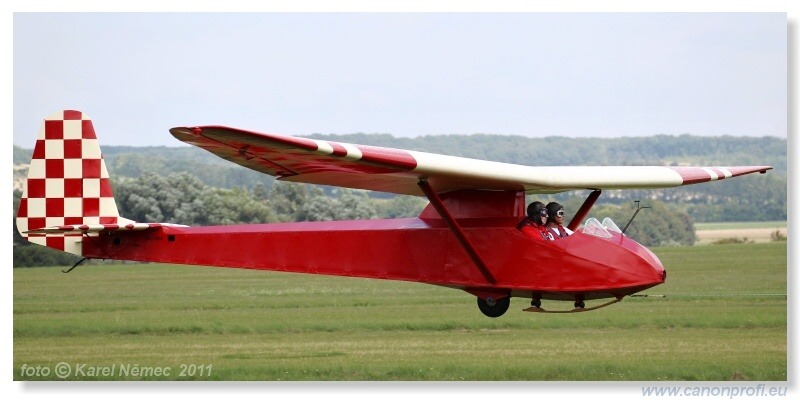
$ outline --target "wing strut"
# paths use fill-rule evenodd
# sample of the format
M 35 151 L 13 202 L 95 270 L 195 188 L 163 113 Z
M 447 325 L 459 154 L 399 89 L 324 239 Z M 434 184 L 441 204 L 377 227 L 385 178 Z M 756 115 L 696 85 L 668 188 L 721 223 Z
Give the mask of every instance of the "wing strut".
M 567 226 L 570 230 L 575 231 L 580 224 L 585 218 L 591 208 L 599 197 L 601 193 L 601 189 L 596 189 L 590 193 L 590 194 L 580 208 L 576 213 L 573 218 Z
M 442 201 L 434 191 L 426 180 L 419 180 L 418 185 L 454 235 L 462 247 L 472 260 L 486 280 L 491 284 L 495 284 L 496 280 L 486 265 L 457 222 L 449 212 Z

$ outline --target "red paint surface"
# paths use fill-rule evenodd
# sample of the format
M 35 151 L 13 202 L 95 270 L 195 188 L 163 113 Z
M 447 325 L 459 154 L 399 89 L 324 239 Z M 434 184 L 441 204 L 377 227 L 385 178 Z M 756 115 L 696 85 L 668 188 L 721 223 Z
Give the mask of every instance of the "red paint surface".
M 307 152 L 319 150 L 317 144 L 309 139 L 253 132 L 221 126 L 206 126 L 193 128 L 172 128 L 171 133 L 180 140 L 207 150 L 221 157 L 249 168 L 275 176 L 283 177 L 302 174 L 306 175 L 320 172 L 331 173 L 339 172 L 353 174 L 383 174 L 408 171 L 416 167 L 416 161 L 407 151 L 371 146 L 356 146 L 362 154 L 360 160 L 352 161 L 344 157 L 346 150 L 340 143 L 328 142 L 334 150 L 329 156 Z
M 627 295 L 663 283 L 664 270 L 659 261 L 644 247 L 625 237 L 603 239 L 580 233 L 555 241 L 528 238 L 513 227 L 520 217 L 519 196 L 510 197 L 515 192 L 493 192 L 482 207 L 477 192 L 462 192 L 443 197 L 446 204 L 454 208 L 455 216 L 469 241 L 473 244 L 495 279 L 495 284 L 489 283 L 441 219 L 432 218 L 426 213 L 420 218 L 199 227 L 160 227 L 138 232 L 105 232 L 96 237 L 84 237 L 83 255 L 87 257 L 243 268 L 399 280 L 421 282 L 463 289 L 477 295 L 489 295 L 530 297 L 540 293 L 544 299 L 574 299 L 576 295 L 589 299 Z M 496 213 L 481 216 L 489 210 Z
M 683 180 L 683 185 L 693 184 L 711 181 L 712 179 L 711 175 L 704 169 L 697 167 L 671 167 L 669 168 L 680 174 Z M 729 167 L 725 168 L 733 175 L 730 177 L 734 177 L 751 173 L 759 172 L 763 173 L 773 168 L 768 166 L 747 166 L 745 167 Z M 716 179 L 725 179 L 724 173 L 720 170 L 721 166 L 714 168 L 708 168 L 712 171 L 719 177 Z

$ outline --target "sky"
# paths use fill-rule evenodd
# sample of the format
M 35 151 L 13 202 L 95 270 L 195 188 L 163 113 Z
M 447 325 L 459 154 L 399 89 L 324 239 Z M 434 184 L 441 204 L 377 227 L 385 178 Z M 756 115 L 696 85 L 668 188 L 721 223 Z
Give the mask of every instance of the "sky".
M 79 109 L 92 118 L 102 145 L 183 145 L 167 132 L 174 126 L 223 125 L 261 132 L 287 135 L 378 133 L 407 137 L 424 135 L 481 133 L 528 136 L 608 137 L 676 134 L 787 137 L 787 13 L 222 13 L 18 13 L 13 14 L 13 144 L 31 149 L 43 117 L 62 109 Z

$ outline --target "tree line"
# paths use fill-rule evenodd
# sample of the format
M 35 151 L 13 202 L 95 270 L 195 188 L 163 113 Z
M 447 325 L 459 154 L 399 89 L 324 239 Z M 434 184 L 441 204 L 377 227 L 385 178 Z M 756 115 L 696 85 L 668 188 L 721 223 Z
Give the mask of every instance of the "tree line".
M 370 192 L 343 188 L 331 188 L 326 192 L 325 187 L 298 183 L 276 181 L 270 189 L 258 182 L 250 188 L 240 188 L 224 189 L 207 186 L 196 177 L 187 173 L 172 174 L 164 176 L 149 172 L 138 178 L 121 181 L 115 188 L 115 195 L 121 215 L 138 222 L 171 222 L 189 225 L 201 225 L 342 220 L 370 219 L 379 217 L 392 218 L 416 216 L 426 204 L 422 198 L 407 196 L 400 196 L 389 198 L 370 198 Z
M 385 134 L 364 134 L 330 135 L 315 134 L 309 137 L 323 140 L 406 149 L 525 165 L 668 165 L 715 166 L 750 165 L 769 165 L 775 168 L 769 175 L 785 179 L 787 172 L 787 140 L 773 137 L 695 136 L 691 135 L 606 138 L 576 138 L 556 137 L 534 138 L 490 134 L 422 136 L 413 138 L 400 138 Z M 224 188 L 249 187 L 259 181 L 269 188 L 274 179 L 260 173 L 242 168 L 197 147 L 145 147 L 103 146 L 103 154 L 113 178 L 124 177 L 138 177 L 145 172 L 154 172 L 165 175 L 175 172 L 203 172 L 201 179 L 206 185 Z M 14 164 L 28 164 L 32 150 L 14 146 Z

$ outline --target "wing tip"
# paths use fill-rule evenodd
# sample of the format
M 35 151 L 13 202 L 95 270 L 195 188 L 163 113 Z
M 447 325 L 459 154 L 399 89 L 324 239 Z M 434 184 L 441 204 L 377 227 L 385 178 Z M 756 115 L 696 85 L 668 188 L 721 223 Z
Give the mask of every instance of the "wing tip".
M 726 179 L 754 173 L 766 174 L 768 170 L 773 170 L 773 166 L 735 166 L 731 167 L 670 167 L 680 175 L 683 181 L 682 185 L 687 185 L 706 182 Z

